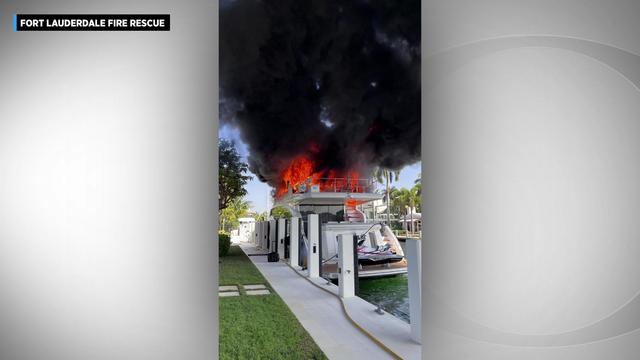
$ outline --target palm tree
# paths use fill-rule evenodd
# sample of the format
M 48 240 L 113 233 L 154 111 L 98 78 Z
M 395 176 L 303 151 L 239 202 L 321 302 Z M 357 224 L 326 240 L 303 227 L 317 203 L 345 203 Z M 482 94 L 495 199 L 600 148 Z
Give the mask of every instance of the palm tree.
M 378 182 L 382 183 L 384 178 L 385 186 L 386 205 L 387 219 L 387 225 L 391 224 L 390 223 L 390 209 L 391 205 L 390 198 L 391 189 L 390 184 L 395 180 L 399 180 L 400 170 L 392 170 L 387 168 L 379 167 L 375 169 L 374 175 L 378 181 Z
M 421 187 L 421 182 L 416 182 L 416 183 L 411 190 L 414 192 L 415 192 L 416 198 L 415 200 L 416 204 L 416 210 L 420 210 L 419 212 L 421 212 L 421 200 L 422 200 L 421 195 L 422 190 Z M 417 181 L 420 180 L 419 178 Z
M 408 190 L 405 188 L 400 188 L 393 191 L 391 195 L 393 199 L 393 205 L 398 209 L 400 214 L 404 215 L 408 206 L 409 200 Z
M 411 189 L 401 188 L 394 191 L 392 195 L 394 199 L 394 204 L 401 209 L 405 209 L 405 215 L 409 215 L 411 224 L 411 232 L 414 232 L 415 229 L 413 221 L 413 212 L 417 205 L 419 205 L 420 199 L 420 195 L 418 194 L 419 188 L 415 186 Z
M 415 225 L 413 221 L 413 217 L 414 211 L 418 209 L 420 207 L 421 203 L 421 184 L 416 184 L 415 186 L 411 188 L 409 192 L 410 194 L 409 198 L 410 208 L 410 218 L 412 230 L 413 234 L 414 233 L 416 232 Z
M 256 221 L 264 221 L 268 220 L 269 214 L 269 212 L 265 211 L 264 212 L 258 213 L 255 214 L 255 217 Z

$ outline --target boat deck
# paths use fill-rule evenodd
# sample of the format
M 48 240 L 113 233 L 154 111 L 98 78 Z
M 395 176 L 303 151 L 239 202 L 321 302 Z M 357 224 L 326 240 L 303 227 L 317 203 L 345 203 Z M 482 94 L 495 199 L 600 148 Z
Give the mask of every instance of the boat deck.
M 377 276 L 384 276 L 395 275 L 407 272 L 407 263 L 406 258 L 400 261 L 395 263 L 391 263 L 387 266 L 383 265 L 368 265 L 364 266 L 362 270 L 359 270 L 360 277 Z M 338 278 L 338 263 L 327 263 L 322 265 L 322 272 L 330 278 Z
M 340 302 L 336 297 L 318 288 L 299 275 L 301 271 L 296 272 L 284 262 L 272 263 L 267 262 L 266 256 L 250 256 L 251 260 L 266 279 L 295 315 L 329 359 L 392 359 L 392 357 L 356 328 L 343 313 Z M 345 300 L 346 310 L 356 322 L 397 354 L 404 359 L 420 359 L 420 345 L 410 340 L 410 325 L 387 313 L 379 315 L 374 312 L 375 306 L 357 297 Z M 321 278 L 312 280 L 318 285 L 337 295 L 339 287 Z M 246 254 L 261 254 L 265 252 L 249 244 L 240 244 Z

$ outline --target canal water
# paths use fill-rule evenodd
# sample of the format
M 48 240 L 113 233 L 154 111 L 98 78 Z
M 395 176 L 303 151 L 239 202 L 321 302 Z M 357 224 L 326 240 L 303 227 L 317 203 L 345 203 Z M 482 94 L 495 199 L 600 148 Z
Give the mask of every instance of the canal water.
M 391 277 L 368 279 L 365 278 L 359 279 L 359 296 L 365 300 L 373 304 L 382 306 L 384 310 L 401 319 L 406 322 L 409 322 L 409 306 L 408 279 L 406 274 Z M 401 246 L 405 252 L 405 241 L 401 241 Z

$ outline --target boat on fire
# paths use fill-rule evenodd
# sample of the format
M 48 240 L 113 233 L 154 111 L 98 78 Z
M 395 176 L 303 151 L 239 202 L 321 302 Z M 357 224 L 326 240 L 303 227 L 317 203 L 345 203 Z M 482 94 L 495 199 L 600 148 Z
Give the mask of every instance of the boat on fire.
M 336 279 L 338 275 L 338 235 L 354 236 L 357 244 L 358 265 L 358 274 L 360 278 L 391 276 L 407 273 L 407 263 L 399 240 L 386 224 L 371 219 L 375 214 L 374 201 L 382 199 L 383 195 L 374 192 L 375 184 L 372 180 L 340 178 L 333 179 L 320 179 L 322 185 L 308 183 L 299 185 L 295 189 L 288 184 L 287 193 L 275 202 L 274 207 L 281 206 L 288 208 L 293 216 L 300 217 L 303 222 L 300 247 L 302 266 L 306 266 L 306 254 L 309 248 L 307 236 L 307 219 L 309 214 L 319 214 L 320 230 L 322 265 L 321 270 L 323 278 Z

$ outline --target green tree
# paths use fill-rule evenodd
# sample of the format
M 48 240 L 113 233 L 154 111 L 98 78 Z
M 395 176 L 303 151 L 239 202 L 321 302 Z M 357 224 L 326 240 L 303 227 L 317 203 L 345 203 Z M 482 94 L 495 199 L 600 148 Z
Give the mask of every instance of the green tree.
M 250 202 L 246 201 L 242 198 L 237 198 L 232 200 L 230 204 L 221 212 L 220 221 L 220 229 L 224 231 L 229 231 L 239 226 L 239 218 L 247 216 L 249 213 L 250 206 Z
M 393 188 L 391 195 L 391 202 L 394 209 L 399 215 L 404 215 L 406 212 L 408 204 L 408 190 L 405 188 Z
M 251 216 L 253 216 L 256 221 L 264 221 L 268 220 L 269 214 L 266 210 L 265 212 L 258 213 L 256 212 L 251 214 Z
M 414 232 L 415 228 L 413 221 L 413 210 L 419 205 L 420 199 L 420 195 L 418 195 L 418 189 L 415 185 L 412 189 L 408 189 L 404 188 L 396 189 L 392 194 L 393 202 L 395 206 L 402 210 L 402 208 L 405 215 L 409 215 L 411 224 L 411 231 Z
M 281 206 L 276 206 L 278 207 L 274 207 L 271 211 L 271 214 L 275 219 L 282 218 L 290 219 L 292 216 L 290 210 L 285 207 Z
M 218 234 L 219 246 L 219 257 L 223 257 L 227 255 L 230 247 L 231 242 L 229 234 L 224 232 L 219 232 Z
M 416 195 L 416 206 L 417 212 L 422 212 L 421 209 L 422 191 L 421 186 L 421 182 L 417 182 L 421 179 L 419 178 L 416 183 L 413 187 L 412 190 Z
M 219 146 L 219 211 L 221 212 L 229 206 L 231 202 L 246 195 L 247 191 L 244 187 L 252 176 L 246 175 L 248 172 L 248 165 L 242 161 L 235 147 L 233 142 L 225 139 L 220 139 Z
M 395 199 L 396 194 L 398 189 L 395 187 L 391 187 L 389 192 L 390 196 L 390 208 L 392 213 L 394 214 L 398 214 L 403 211 L 404 211 L 403 208 L 400 208 L 398 203 Z
M 385 191 L 387 219 L 387 224 L 391 223 L 390 222 L 391 204 L 390 198 L 391 190 L 390 184 L 395 180 L 399 180 L 400 170 L 393 170 L 381 167 L 379 167 L 374 171 L 374 175 L 379 183 L 385 183 Z

